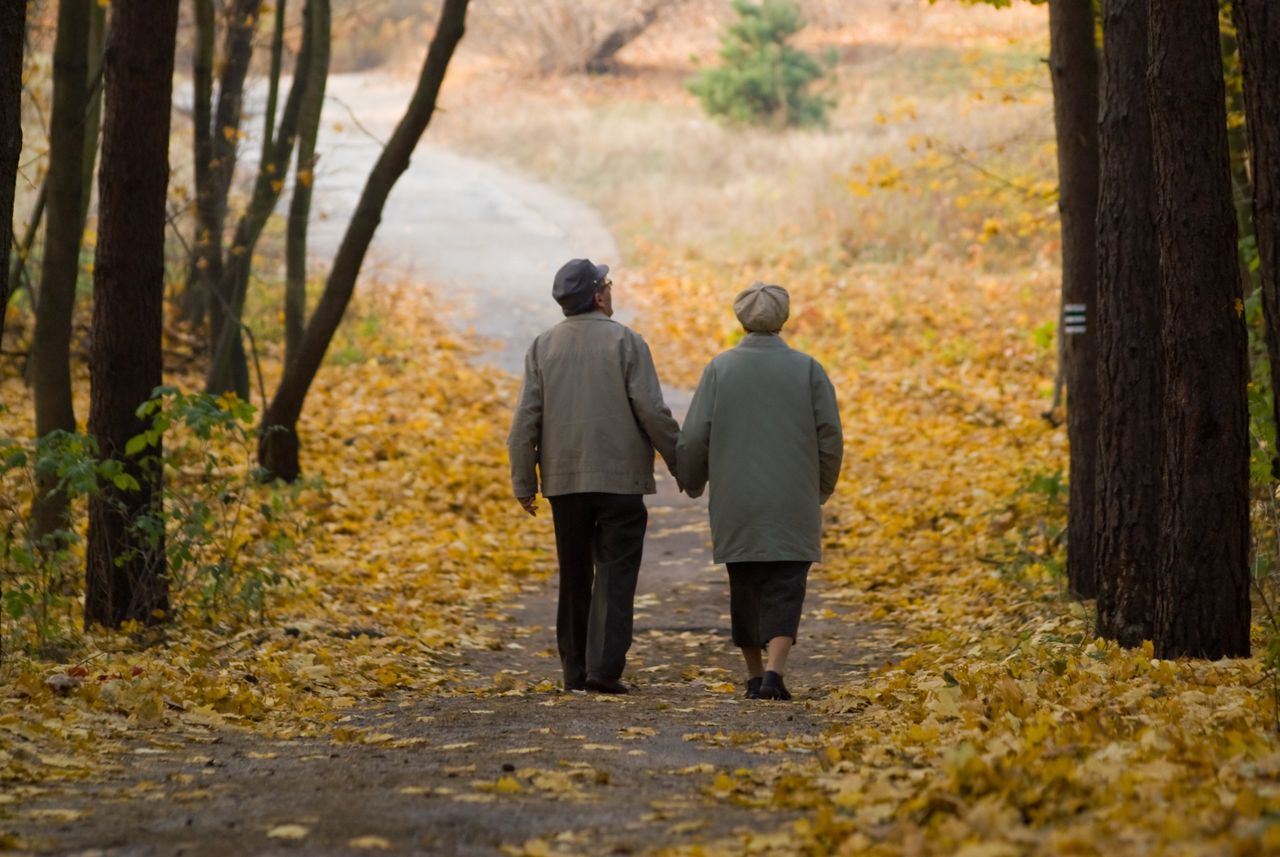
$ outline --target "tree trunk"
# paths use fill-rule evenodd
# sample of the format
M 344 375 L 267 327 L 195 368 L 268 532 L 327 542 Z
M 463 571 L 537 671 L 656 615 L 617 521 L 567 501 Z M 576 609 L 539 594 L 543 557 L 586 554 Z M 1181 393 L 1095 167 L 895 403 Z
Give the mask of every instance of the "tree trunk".
M 1095 474 L 1097 463 L 1097 367 L 1096 324 L 1097 266 L 1095 217 L 1098 197 L 1098 68 L 1092 0 L 1049 0 L 1050 58 L 1059 169 L 1059 202 L 1062 242 L 1062 309 L 1059 335 L 1065 337 L 1068 437 L 1070 446 L 1067 576 L 1070 590 L 1077 598 L 1094 598 L 1097 594 L 1094 535 Z
M 398 177 L 408 168 L 410 157 L 432 116 L 448 64 L 464 32 L 468 0 L 445 0 L 436 30 L 407 111 L 371 171 L 336 256 L 324 290 L 305 331 L 295 359 L 286 366 L 284 375 L 263 420 L 259 449 L 259 462 L 270 476 L 292 481 L 300 475 L 296 426 L 308 390 L 353 293 L 362 262 L 379 223 L 385 202 Z
M 244 84 L 252 52 L 252 41 L 262 0 L 233 0 L 228 15 L 226 36 L 223 53 L 217 105 L 210 134 L 207 192 L 197 195 L 197 268 L 208 299 L 210 322 L 210 346 L 212 350 L 222 333 L 231 296 L 218 291 L 223 281 L 223 245 L 229 192 L 234 173 L 242 113 Z
M 90 0 L 60 0 L 54 52 L 53 98 L 49 147 L 48 194 L 39 304 L 36 310 L 31 357 L 36 437 L 44 437 L 54 431 L 75 432 L 76 424 L 72 398 L 69 347 L 82 240 L 83 165 L 88 83 Z M 67 497 L 56 489 L 56 478 L 40 479 L 32 508 L 32 529 L 38 539 L 66 527 Z
M 1155 651 L 1159 658 L 1245 656 L 1249 651 L 1249 521 L 1247 379 L 1246 337 L 1226 134 L 1225 102 L 1216 0 L 1172 4 L 1148 0 L 1150 62 L 1148 78 L 1156 187 L 1156 219 L 1164 313 L 1162 345 L 1166 374 L 1164 401 L 1165 442 L 1163 461 L 1162 543 L 1156 584 Z
M 313 33 L 313 48 L 299 122 L 298 154 L 293 192 L 288 219 L 286 241 L 286 280 L 284 305 L 285 333 L 285 364 L 291 362 L 296 355 L 305 323 L 308 225 L 316 160 L 315 152 L 329 67 L 330 47 L 330 0 L 311 0 L 304 11 L 311 19 L 307 26 Z
M 248 375 L 241 330 L 243 311 L 251 268 L 253 251 L 264 227 L 279 198 L 295 144 L 303 94 L 308 78 L 314 39 L 310 30 L 304 27 L 302 42 L 296 63 L 294 77 L 281 117 L 280 127 L 275 130 L 270 155 L 260 163 L 250 203 L 238 222 L 218 288 L 219 294 L 229 296 L 224 309 L 226 316 L 222 334 L 216 341 L 206 384 L 208 393 L 217 394 L 231 391 L 248 400 Z M 273 129 L 265 128 L 263 133 L 271 137 Z
M 1236 212 L 1239 241 L 1248 240 L 1253 234 L 1250 206 L 1250 183 L 1247 164 L 1248 153 L 1247 130 L 1243 123 L 1233 126 L 1229 123 L 1227 128 L 1230 170 L 1233 190 L 1233 204 Z M 1224 77 L 1227 111 L 1238 115 L 1244 112 L 1243 94 L 1230 85 L 1229 75 L 1241 73 L 1238 40 L 1234 32 L 1222 26 L 1224 22 L 1220 16 L 1220 29 L 1219 38 L 1224 66 Z
M 1099 372 L 1098 479 L 1095 510 L 1098 581 L 1098 634 L 1132 648 L 1153 637 L 1155 573 L 1160 543 L 1161 465 L 1164 441 L 1159 258 L 1154 228 L 1154 177 L 1151 156 L 1151 130 L 1145 77 L 1148 33 L 1146 0 L 1104 0 L 1104 64 L 1100 143 L 1101 185 L 1098 213 L 1098 322 Z
M 591 51 L 584 64 L 585 71 L 598 74 L 614 71 L 617 67 L 616 54 L 641 35 L 657 18 L 662 9 L 675 3 L 680 0 L 652 0 L 642 8 L 630 10 L 616 26 L 607 33 Z
M 90 425 L 102 458 L 120 460 L 140 487 L 124 491 L 109 483 L 90 501 L 86 564 L 85 624 L 115 627 L 130 619 L 150 624 L 165 619 L 168 609 L 168 584 L 162 530 L 148 538 L 136 525 L 140 516 L 157 514 L 162 503 L 163 470 L 124 453 L 127 440 L 149 427 L 135 412 L 162 381 L 161 342 L 170 115 L 178 0 L 114 0 L 106 67 L 103 139 L 99 191 L 99 236 L 95 260 Z M 158 455 L 158 447 L 141 454 Z
M 82 163 L 82 196 L 80 217 L 83 231 L 91 201 L 101 124 L 102 82 L 102 66 L 106 34 L 106 9 L 97 2 L 90 2 L 88 60 L 88 101 L 84 123 L 84 151 Z
M 48 186 L 46 174 L 45 180 L 41 182 L 22 238 L 18 243 L 10 265 L 7 280 L 10 300 L 25 282 L 27 286 L 33 311 L 38 307 L 38 290 L 32 287 L 30 276 L 25 264 L 30 254 L 43 219 L 47 201 Z
M 270 66 L 268 80 L 268 94 L 264 112 L 262 150 L 259 163 L 266 163 L 271 156 L 273 146 L 283 54 L 283 39 L 285 23 L 286 0 L 276 0 L 271 45 Z
M 1232 7 L 1243 71 L 1244 96 L 1252 178 L 1253 221 L 1260 262 L 1260 276 L 1273 397 L 1273 418 L 1280 438 L 1280 9 L 1273 0 L 1234 0 Z M 1280 478 L 1280 458 L 1273 455 L 1273 474 Z
M 26 9 L 26 3 L 5 3 L 0 10 L 0 275 L 9 272 L 10 250 L 13 243 L 12 227 L 16 177 L 22 145 L 21 108 L 22 72 Z M 0 340 L 3 340 L 4 322 L 11 287 L 16 287 L 13 278 L 7 276 L 0 284 Z
M 213 0 L 194 0 L 194 41 L 192 53 L 193 100 L 192 115 L 193 169 L 195 192 L 196 216 L 195 235 L 191 243 L 193 250 L 180 307 L 181 318 L 192 325 L 202 325 L 209 305 L 209 292 L 202 271 L 209 262 L 203 250 L 208 239 L 205 233 L 212 219 L 212 189 L 210 181 L 211 166 L 213 158 L 212 127 L 213 101 L 213 70 L 216 36 L 216 18 Z

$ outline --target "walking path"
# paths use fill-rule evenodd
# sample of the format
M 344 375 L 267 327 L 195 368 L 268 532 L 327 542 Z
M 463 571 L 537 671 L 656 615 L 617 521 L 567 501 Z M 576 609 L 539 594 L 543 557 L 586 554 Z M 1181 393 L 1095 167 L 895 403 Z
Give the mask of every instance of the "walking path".
M 416 150 L 409 169 L 397 182 L 389 198 L 364 270 L 393 280 L 425 280 L 437 286 L 445 299 L 462 304 L 463 318 L 479 335 L 500 341 L 493 354 L 497 364 L 508 371 L 519 371 L 528 341 L 561 317 L 549 294 L 553 274 L 562 262 L 579 255 L 616 266 L 619 250 L 596 211 L 554 189 L 500 166 L 466 157 L 430 144 L 430 129 Z M 320 139 L 309 247 L 314 260 L 324 264 L 333 258 L 369 171 L 408 103 L 413 81 L 374 74 L 344 74 L 330 77 Z
M 810 756 L 827 721 L 818 706 L 827 688 L 856 679 L 888 657 L 880 630 L 850 623 L 815 578 L 788 678 L 796 703 L 768 703 L 741 699 L 744 666 L 729 641 L 727 578 L 711 561 L 704 502 L 682 497 L 664 473 L 650 505 L 650 525 L 637 602 L 636 637 L 626 675 L 635 692 L 621 697 L 560 693 L 554 644 L 555 582 L 532 587 L 499 618 L 511 632 L 500 648 L 458 649 L 444 668 L 448 682 L 430 696 L 403 696 L 358 709 L 341 727 L 365 743 L 300 740 L 271 742 L 240 731 L 139 741 L 135 754 L 106 780 L 70 786 L 35 801 L 62 811 L 17 832 L 57 853 L 120 855 L 343 854 L 375 849 L 448 855 L 641 853 L 666 846 L 782 830 L 790 814 L 745 808 L 752 800 L 727 800 L 727 776 Z M 514 371 L 530 337 L 559 318 L 548 291 L 554 268 L 573 255 L 616 261 L 616 248 L 595 213 L 524 177 L 424 145 L 391 197 L 370 261 L 401 279 L 422 278 L 474 304 L 476 332 L 501 338 L 496 363 Z M 377 146 L 349 120 L 321 142 L 312 251 L 330 258 Z M 329 85 L 339 100 L 359 110 L 359 122 L 375 136 L 387 131 L 406 95 L 356 78 L 335 77 Z M 512 526 L 523 524 L 512 501 Z

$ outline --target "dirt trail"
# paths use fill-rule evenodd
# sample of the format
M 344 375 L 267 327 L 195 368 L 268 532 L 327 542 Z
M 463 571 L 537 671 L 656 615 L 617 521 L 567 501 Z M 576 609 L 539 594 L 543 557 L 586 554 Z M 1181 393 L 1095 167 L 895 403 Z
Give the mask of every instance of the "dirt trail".
M 382 743 L 373 745 L 309 740 L 269 741 L 241 732 L 219 732 L 215 738 L 155 735 L 103 781 L 61 786 L 27 804 L 36 809 L 84 810 L 88 816 L 60 824 L 55 812 L 15 830 L 48 853 L 120 855 L 361 854 L 363 844 L 405 853 L 495 855 L 505 846 L 574 854 L 631 854 L 677 844 L 780 829 L 791 815 L 709 800 L 718 774 L 775 765 L 813 753 L 826 720 L 816 707 L 828 687 L 856 679 L 888 657 L 882 630 L 851 624 L 825 595 L 820 576 L 815 575 L 788 681 L 798 700 L 788 703 L 742 700 L 743 667 L 727 636 L 727 581 L 722 568 L 711 565 L 703 503 L 678 496 L 668 478 L 650 503 L 650 527 L 637 604 L 636 637 L 626 674 L 635 691 L 621 698 L 552 690 L 560 668 L 554 653 L 554 583 L 533 587 L 508 608 L 510 634 L 501 650 L 461 650 L 446 667 L 454 678 L 436 696 L 400 696 L 391 703 L 357 710 L 348 726 L 373 730 Z M 283 824 L 307 829 L 299 840 L 277 838 Z

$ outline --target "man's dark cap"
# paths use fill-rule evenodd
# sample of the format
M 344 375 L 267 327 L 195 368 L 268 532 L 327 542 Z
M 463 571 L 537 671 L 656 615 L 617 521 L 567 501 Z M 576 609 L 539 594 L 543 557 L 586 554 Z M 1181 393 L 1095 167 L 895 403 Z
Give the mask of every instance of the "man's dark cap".
M 563 265 L 556 273 L 553 288 L 553 297 L 560 305 L 565 316 L 580 314 L 592 308 L 594 304 L 594 297 L 609 271 L 608 265 L 597 265 L 586 259 L 573 259 Z

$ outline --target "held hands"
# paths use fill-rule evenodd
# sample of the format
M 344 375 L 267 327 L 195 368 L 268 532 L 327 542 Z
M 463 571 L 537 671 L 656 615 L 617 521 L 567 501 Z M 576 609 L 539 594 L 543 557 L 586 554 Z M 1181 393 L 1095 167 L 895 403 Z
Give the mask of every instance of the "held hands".
M 668 464 L 668 469 L 671 475 L 675 480 L 678 492 L 685 494 L 691 498 L 697 498 L 701 496 L 703 492 L 703 488 L 692 489 L 681 480 L 679 470 L 675 463 L 672 462 Z
M 516 498 L 523 510 L 533 517 L 537 517 L 537 494 L 531 496 Z

